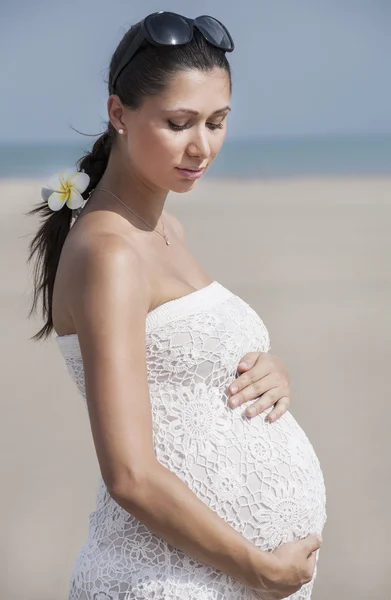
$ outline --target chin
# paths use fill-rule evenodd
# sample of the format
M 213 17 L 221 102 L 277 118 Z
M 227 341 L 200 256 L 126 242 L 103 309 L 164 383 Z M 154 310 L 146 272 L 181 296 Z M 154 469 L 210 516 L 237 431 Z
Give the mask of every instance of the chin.
M 183 181 L 177 181 L 173 183 L 170 187 L 170 190 L 176 193 L 185 193 L 192 190 L 196 185 L 198 182 L 198 180 L 185 180 Z

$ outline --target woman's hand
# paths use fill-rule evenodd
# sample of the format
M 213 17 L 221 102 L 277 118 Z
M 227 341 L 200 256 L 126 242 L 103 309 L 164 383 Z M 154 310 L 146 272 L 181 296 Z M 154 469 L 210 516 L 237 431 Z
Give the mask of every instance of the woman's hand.
M 259 585 L 256 589 L 259 596 L 264 600 L 278 600 L 289 597 L 296 592 L 300 590 L 303 585 L 309 583 L 313 578 L 316 561 L 316 553 L 322 545 L 322 535 L 311 534 L 304 539 L 286 543 L 277 548 L 269 557 L 272 562 L 268 569 L 268 573 L 262 573 L 260 577 Z
M 251 406 L 246 408 L 247 417 L 254 417 L 274 405 L 274 409 L 270 412 L 266 418 L 271 423 L 279 418 L 288 410 L 290 403 L 289 373 L 280 359 L 271 353 L 251 352 L 242 357 L 237 370 L 242 373 L 229 387 L 230 399 L 229 404 L 231 408 L 235 408 L 252 399 L 257 399 Z

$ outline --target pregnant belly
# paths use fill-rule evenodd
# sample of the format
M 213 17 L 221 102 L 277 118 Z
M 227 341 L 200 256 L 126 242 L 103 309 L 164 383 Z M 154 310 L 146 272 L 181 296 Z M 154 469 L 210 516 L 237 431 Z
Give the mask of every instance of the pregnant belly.
M 230 409 L 220 388 L 207 388 L 203 383 L 191 388 L 181 388 L 161 385 L 151 390 L 155 451 L 158 460 L 181 478 L 200 499 L 246 537 L 263 550 L 273 550 L 283 543 L 304 537 L 311 533 L 321 533 L 326 520 L 326 497 L 323 477 L 318 458 L 306 434 L 289 412 L 271 425 L 264 420 L 271 409 L 251 419 L 244 416 L 245 405 L 235 410 Z

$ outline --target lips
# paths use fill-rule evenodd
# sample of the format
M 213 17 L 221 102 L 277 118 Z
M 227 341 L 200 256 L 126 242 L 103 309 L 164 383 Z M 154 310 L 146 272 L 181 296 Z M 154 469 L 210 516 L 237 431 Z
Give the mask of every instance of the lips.
M 197 172 L 196 173 L 204 170 L 204 167 L 197 168 L 189 167 L 177 167 L 177 169 L 185 171 Z
M 202 176 L 202 175 L 205 170 L 205 168 L 196 168 L 198 169 L 190 168 L 184 168 L 176 167 L 177 170 L 179 174 L 183 177 L 187 179 L 196 179 Z

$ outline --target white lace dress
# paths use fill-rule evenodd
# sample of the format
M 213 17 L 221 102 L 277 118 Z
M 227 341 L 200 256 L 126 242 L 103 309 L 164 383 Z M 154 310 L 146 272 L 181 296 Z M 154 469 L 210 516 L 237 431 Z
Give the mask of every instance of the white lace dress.
M 269 551 L 288 541 L 302 538 L 311 533 L 321 533 L 326 520 L 324 481 L 318 459 L 307 436 L 289 412 L 271 425 L 264 420 L 270 409 L 252 419 L 243 415 L 247 404 L 235 409 L 229 407 L 227 389 L 237 375 L 237 365 L 246 352 L 270 350 L 269 335 L 264 323 L 249 305 L 215 280 L 205 288 L 157 307 L 148 314 L 146 322 L 147 359 L 150 397 L 153 419 L 154 446 L 157 459 L 184 481 L 193 492 L 232 526 L 261 549 Z M 112 500 L 100 476 L 97 492 L 96 509 L 90 514 L 88 535 L 74 564 L 68 600 L 253 600 L 260 597 L 251 589 L 217 570 L 190 557 L 165 542 Z M 85 401 L 83 366 L 77 334 L 55 337 L 69 369 Z M 296 600 L 310 599 L 317 568 L 314 579 L 289 598 Z

